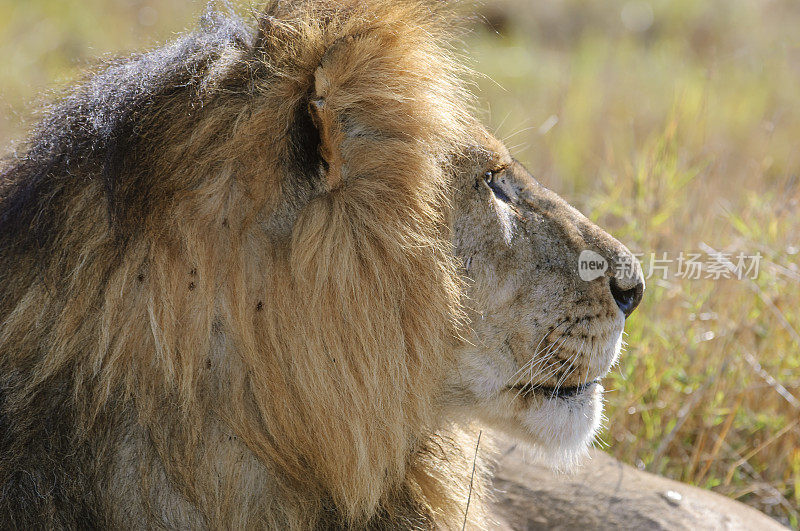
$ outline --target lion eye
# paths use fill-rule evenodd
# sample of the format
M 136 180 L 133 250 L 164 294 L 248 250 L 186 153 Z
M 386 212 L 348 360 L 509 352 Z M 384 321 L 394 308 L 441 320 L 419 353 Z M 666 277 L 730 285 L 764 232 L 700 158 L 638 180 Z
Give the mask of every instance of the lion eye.
M 489 170 L 484 173 L 484 179 L 486 183 L 490 188 L 495 196 L 500 200 L 507 203 L 511 203 L 511 199 L 500 186 L 498 176 L 504 169 L 499 170 Z

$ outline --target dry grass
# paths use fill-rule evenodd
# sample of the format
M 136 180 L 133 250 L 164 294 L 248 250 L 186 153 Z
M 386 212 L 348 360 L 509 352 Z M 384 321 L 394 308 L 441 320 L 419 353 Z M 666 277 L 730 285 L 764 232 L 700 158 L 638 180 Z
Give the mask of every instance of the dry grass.
M 677 277 L 677 264 L 650 278 L 644 303 L 628 324 L 627 353 L 609 382 L 609 427 L 603 436 L 610 453 L 638 467 L 718 491 L 750 504 L 796 528 L 800 519 L 800 271 L 797 260 L 800 249 L 800 105 L 797 94 L 800 83 L 800 4 L 793 0 L 633 1 L 580 2 L 576 0 L 531 3 L 509 0 L 480 8 L 497 33 L 480 24 L 464 41 L 473 67 L 488 76 L 477 81 L 481 100 L 487 103 L 486 118 L 535 174 L 643 256 L 648 271 L 651 252 L 677 258 L 679 253 L 700 253 L 707 264 L 711 250 L 762 255 L 757 279 L 693 279 Z M 96 56 L 150 45 L 187 26 L 204 7 L 201 2 L 116 0 L 0 2 L 0 147 L 19 137 L 34 105 L 32 96 L 48 85 L 73 77 Z

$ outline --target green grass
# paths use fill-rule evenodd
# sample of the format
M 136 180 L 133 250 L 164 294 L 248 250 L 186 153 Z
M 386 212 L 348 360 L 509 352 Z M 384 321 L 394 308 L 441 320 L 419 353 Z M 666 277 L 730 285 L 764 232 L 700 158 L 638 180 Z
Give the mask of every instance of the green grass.
M 645 300 L 627 325 L 627 350 L 608 383 L 609 423 L 602 436 L 610 453 L 635 466 L 726 494 L 797 528 L 800 509 L 800 272 L 800 148 L 800 5 L 793 0 L 751 1 L 741 0 L 628 2 L 624 0 L 535 2 L 505 0 L 481 9 L 502 31 L 496 34 L 478 22 L 464 41 L 470 65 L 487 76 L 475 80 L 486 120 L 533 173 L 642 256 L 646 272 L 651 254 L 701 252 L 705 249 L 763 255 L 756 280 L 678 278 L 674 263 L 667 279 L 649 278 Z M 40 90 L 71 78 L 105 52 L 123 52 L 157 43 L 190 25 L 204 7 L 203 2 L 114 0 L 0 2 L 0 147 L 20 138 Z

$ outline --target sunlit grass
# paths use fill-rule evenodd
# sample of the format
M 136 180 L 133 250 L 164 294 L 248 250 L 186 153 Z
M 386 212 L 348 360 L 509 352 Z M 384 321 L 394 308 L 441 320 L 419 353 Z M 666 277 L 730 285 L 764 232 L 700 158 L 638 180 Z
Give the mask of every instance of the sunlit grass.
M 560 193 L 642 256 L 647 271 L 651 255 L 719 251 L 762 255 L 757 279 L 680 279 L 674 263 L 667 278 L 650 277 L 644 302 L 627 325 L 627 351 L 608 381 L 609 421 L 604 437 L 610 453 L 635 466 L 714 490 L 750 504 L 796 528 L 800 509 L 800 282 L 800 180 L 800 103 L 800 4 L 791 0 L 760 2 L 742 0 L 625 2 L 621 0 L 591 3 L 568 0 L 531 3 L 507 0 L 487 9 L 503 23 L 501 35 L 478 26 L 465 40 L 472 67 L 488 76 L 476 81 L 486 120 L 542 182 Z M 63 83 L 107 51 L 123 52 L 162 41 L 188 25 L 204 8 L 204 3 L 175 0 L 152 2 L 130 0 L 69 2 L 0 0 L 0 146 L 21 135 L 21 123 L 29 118 L 34 95 L 53 82 Z

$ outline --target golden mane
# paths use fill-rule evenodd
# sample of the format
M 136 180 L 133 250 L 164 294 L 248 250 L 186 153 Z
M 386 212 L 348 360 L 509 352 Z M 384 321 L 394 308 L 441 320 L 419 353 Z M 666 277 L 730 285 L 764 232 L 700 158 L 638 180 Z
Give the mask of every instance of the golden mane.
M 242 524 L 300 528 L 321 525 L 458 525 L 463 517 L 472 465 L 455 428 L 444 431 L 434 401 L 445 372 L 452 369 L 462 294 L 448 233 L 447 161 L 465 140 L 471 121 L 460 69 L 447 50 L 449 17 L 427 2 L 372 0 L 346 2 L 278 1 L 263 11 L 255 36 L 224 26 L 131 62 L 151 75 L 124 93 L 123 64 L 96 76 L 54 110 L 22 157 L 4 166 L 0 201 L 2 234 L 0 328 L 2 415 L 9 419 L 48 418 L 43 428 L 15 423 L 5 434 L 11 453 L 0 462 L 0 484 L 28 485 L 15 472 L 40 466 L 46 451 L 72 453 L 58 467 L 80 477 L 46 504 L 73 503 L 75 519 L 93 508 L 79 481 L 93 482 L 95 499 L 106 499 L 98 487 L 139 489 L 123 503 L 129 516 L 141 509 L 155 522 L 201 522 L 210 526 Z M 167 515 L 155 505 L 167 490 L 199 509 L 199 516 L 184 508 Z M 21 499 L 2 501 L 0 511 L 14 511 Z M 242 490 L 263 492 L 258 501 L 244 501 Z M 42 440 L 42 451 L 30 451 L 36 437 Z M 48 133 L 63 124 L 60 138 Z M 475 500 L 470 515 L 481 516 Z

